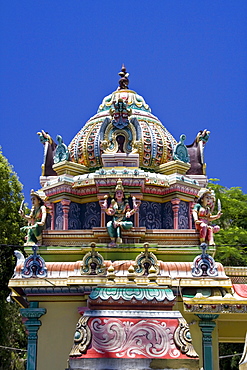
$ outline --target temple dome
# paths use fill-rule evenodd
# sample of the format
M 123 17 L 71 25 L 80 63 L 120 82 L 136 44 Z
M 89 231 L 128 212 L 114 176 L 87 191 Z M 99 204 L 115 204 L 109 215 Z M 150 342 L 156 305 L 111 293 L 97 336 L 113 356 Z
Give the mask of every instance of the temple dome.
M 87 167 L 89 171 L 93 171 L 99 168 L 103 167 L 102 154 L 126 153 L 127 155 L 131 153 L 135 154 L 139 154 L 139 167 L 148 170 L 154 170 L 163 164 L 173 160 L 173 154 L 174 148 L 177 143 L 173 137 L 162 124 L 159 119 L 152 114 L 151 110 L 142 97 L 132 90 L 120 88 L 104 98 L 99 107 L 97 114 L 90 118 L 82 129 L 78 132 L 69 145 L 70 161 L 81 164 Z

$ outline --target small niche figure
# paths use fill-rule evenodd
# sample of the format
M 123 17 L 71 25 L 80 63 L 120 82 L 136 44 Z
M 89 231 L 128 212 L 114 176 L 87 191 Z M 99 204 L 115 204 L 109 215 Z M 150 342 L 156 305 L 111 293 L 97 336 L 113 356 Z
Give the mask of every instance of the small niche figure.
M 28 226 L 21 227 L 21 231 L 27 231 L 26 241 L 25 245 L 33 245 L 37 243 L 41 238 L 42 231 L 44 228 L 46 220 L 47 213 L 46 208 L 44 204 L 44 202 L 39 195 L 39 194 L 32 189 L 30 194 L 32 203 L 32 206 L 31 211 L 29 215 L 25 215 L 25 214 L 22 208 L 20 208 L 19 212 L 21 216 L 27 220 L 28 220 Z
M 122 244 L 121 230 L 127 230 L 133 227 L 133 223 L 128 219 L 135 213 L 138 208 L 135 197 L 132 197 L 133 203 L 133 209 L 130 209 L 129 203 L 127 199 L 125 199 L 124 194 L 124 190 L 121 179 L 118 179 L 117 184 L 115 191 L 114 200 L 113 198 L 110 205 L 107 209 L 107 200 L 108 196 L 105 196 L 105 202 L 100 206 L 106 213 L 108 215 L 112 216 L 112 220 L 107 223 L 107 230 L 109 235 L 111 239 L 109 246 L 114 247 L 117 245 Z
M 220 229 L 220 227 L 216 225 L 210 225 L 210 222 L 220 218 L 222 214 L 220 209 L 218 209 L 218 213 L 215 215 L 211 215 L 215 205 L 215 197 L 214 192 L 209 189 L 204 188 L 199 191 L 197 203 L 195 205 L 193 211 L 193 216 L 195 223 L 196 230 L 200 231 L 200 242 L 205 244 L 205 242 L 209 245 L 215 245 L 214 241 L 213 234 L 218 232 Z

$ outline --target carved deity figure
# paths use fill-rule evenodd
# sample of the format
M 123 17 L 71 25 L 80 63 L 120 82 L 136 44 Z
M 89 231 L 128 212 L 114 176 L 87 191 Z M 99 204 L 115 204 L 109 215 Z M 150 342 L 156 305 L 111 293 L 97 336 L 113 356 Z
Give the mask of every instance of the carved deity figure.
M 109 112 L 112 117 L 112 122 L 111 122 L 114 127 L 118 129 L 122 129 L 128 126 L 129 124 L 129 115 L 130 117 L 132 113 L 132 109 L 128 109 L 127 106 L 126 102 L 123 101 L 123 99 L 119 98 L 118 101 L 113 103 L 114 107 L 109 110 Z
M 200 242 L 202 243 L 206 242 L 209 245 L 215 245 L 214 241 L 213 234 L 219 231 L 220 227 L 216 225 L 210 225 L 210 222 L 220 218 L 222 214 L 220 209 L 216 215 L 211 215 L 215 204 L 215 197 L 214 192 L 209 189 L 204 188 L 199 191 L 198 196 L 198 200 L 194 207 L 193 212 L 193 216 L 195 223 L 196 230 L 200 231 Z
M 121 179 L 117 180 L 117 185 L 115 189 L 115 195 L 111 202 L 109 208 L 107 208 L 107 200 L 108 196 L 105 196 L 105 202 L 100 206 L 108 215 L 112 216 L 112 220 L 107 223 L 107 230 L 109 235 L 111 239 L 109 246 L 113 247 L 117 245 L 122 243 L 121 230 L 127 230 L 133 227 L 133 223 L 128 219 L 135 213 L 138 208 L 135 197 L 132 197 L 133 203 L 133 209 L 131 209 L 128 200 L 124 196 L 124 190 Z
M 33 190 L 31 190 L 31 195 L 30 193 L 32 204 L 32 206 L 31 211 L 29 215 L 25 215 L 25 214 L 22 208 L 20 208 L 19 212 L 21 216 L 27 220 L 28 220 L 28 226 L 25 226 L 20 229 L 23 231 L 27 231 L 26 241 L 27 239 L 26 245 L 32 245 L 37 243 L 41 238 L 42 231 L 44 228 L 46 220 L 47 213 L 46 208 L 44 204 L 44 202 L 41 198 L 38 193 Z
M 58 135 L 57 134 L 56 140 L 57 138 L 58 144 L 55 150 L 53 160 L 54 160 L 54 164 L 64 161 L 69 159 L 69 154 L 67 146 L 64 144 L 62 136 Z

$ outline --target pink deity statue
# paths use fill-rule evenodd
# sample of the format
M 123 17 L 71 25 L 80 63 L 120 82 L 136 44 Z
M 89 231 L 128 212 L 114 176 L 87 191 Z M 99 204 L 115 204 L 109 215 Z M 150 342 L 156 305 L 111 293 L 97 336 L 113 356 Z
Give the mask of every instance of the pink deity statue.
M 220 227 L 216 225 L 211 225 L 210 222 L 220 218 L 222 214 L 220 209 L 216 215 L 211 215 L 215 204 L 215 196 L 213 191 L 209 189 L 203 188 L 198 192 L 198 198 L 197 202 L 194 207 L 193 212 L 193 216 L 195 223 L 196 230 L 200 231 L 200 242 L 202 243 L 206 242 L 209 245 L 215 245 L 213 234 L 218 232 L 220 229 Z

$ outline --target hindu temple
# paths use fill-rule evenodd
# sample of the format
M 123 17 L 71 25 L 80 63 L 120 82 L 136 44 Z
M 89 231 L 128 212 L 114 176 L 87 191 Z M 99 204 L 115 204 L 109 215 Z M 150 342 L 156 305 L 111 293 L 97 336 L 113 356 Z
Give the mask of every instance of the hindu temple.
M 19 213 L 27 220 L 25 249 L 27 257 L 16 251 L 17 262 L 13 277 L 9 283 L 13 298 L 19 303 L 28 333 L 28 349 L 27 370 L 164 370 L 168 369 L 199 370 L 219 370 L 219 342 L 244 342 L 247 326 L 247 302 L 246 269 L 239 267 L 225 267 L 214 261 L 215 250 L 214 233 L 218 231 L 217 220 L 221 215 L 221 206 L 209 188 L 203 150 L 210 139 L 210 131 L 204 128 L 195 132 L 195 141 L 191 144 L 186 144 L 186 136 L 182 131 L 179 138 L 175 138 L 154 114 L 142 96 L 129 88 L 129 75 L 124 65 L 121 70 L 118 88 L 102 100 L 95 115 L 88 120 L 69 143 L 64 143 L 60 132 L 54 140 L 45 129 L 38 133 L 44 153 L 39 189 L 31 190 L 32 208 L 29 214 L 22 208 Z M 243 354 L 241 369 L 246 369 L 247 356 Z

